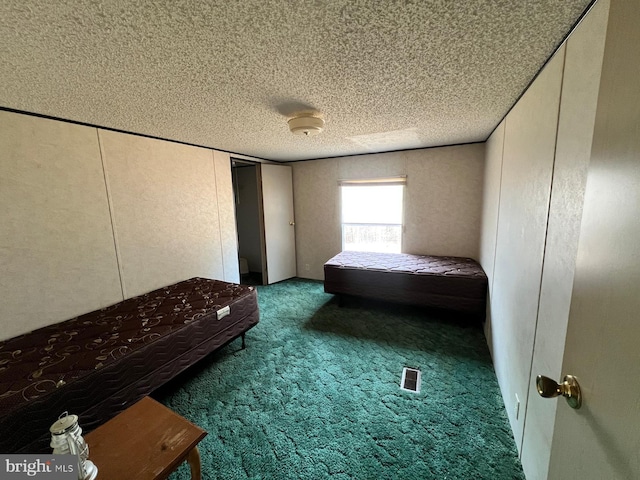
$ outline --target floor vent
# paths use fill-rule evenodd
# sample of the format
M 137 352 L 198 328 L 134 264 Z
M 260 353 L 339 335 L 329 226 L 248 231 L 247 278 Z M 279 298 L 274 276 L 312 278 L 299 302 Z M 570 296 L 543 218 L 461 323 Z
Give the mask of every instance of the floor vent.
M 410 391 L 416 393 L 420 393 L 421 381 L 421 373 L 418 369 L 407 367 L 403 368 L 401 383 L 400 385 L 402 390 Z

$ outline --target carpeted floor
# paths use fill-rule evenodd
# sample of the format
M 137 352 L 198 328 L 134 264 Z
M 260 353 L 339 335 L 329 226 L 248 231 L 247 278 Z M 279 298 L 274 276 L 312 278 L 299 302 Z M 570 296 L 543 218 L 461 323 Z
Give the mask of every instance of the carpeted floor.
M 417 309 L 352 299 L 341 309 L 332 295 L 324 294 L 322 283 L 297 279 L 258 288 L 261 322 L 247 334 L 247 350 L 240 350 L 239 339 L 215 353 L 155 393 L 157 399 L 209 432 L 200 445 L 204 478 L 233 479 L 524 479 L 483 334 L 479 324 L 473 325 Z M 422 391 L 418 395 L 398 388 L 403 366 L 418 367 L 422 372 Z M 189 469 L 184 463 L 170 479 L 189 479 Z

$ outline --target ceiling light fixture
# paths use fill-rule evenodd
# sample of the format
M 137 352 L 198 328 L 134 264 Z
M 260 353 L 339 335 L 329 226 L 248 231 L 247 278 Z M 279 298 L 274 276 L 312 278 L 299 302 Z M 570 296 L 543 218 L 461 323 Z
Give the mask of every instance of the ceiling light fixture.
M 312 136 L 321 133 L 324 127 L 324 119 L 307 114 L 292 118 L 288 122 L 289 128 L 292 133 L 298 135 Z

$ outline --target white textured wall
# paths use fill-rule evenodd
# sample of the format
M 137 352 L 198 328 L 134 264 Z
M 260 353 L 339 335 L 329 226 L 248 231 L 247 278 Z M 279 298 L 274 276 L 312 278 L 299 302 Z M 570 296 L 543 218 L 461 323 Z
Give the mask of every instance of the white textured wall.
M 119 254 L 123 287 L 127 298 L 194 276 L 222 279 L 224 275 L 213 156 L 211 150 L 115 132 L 99 130 L 108 185 L 113 211 L 114 226 Z
M 480 232 L 484 162 L 484 144 L 468 145 L 299 162 L 293 163 L 294 185 L 294 200 L 296 216 L 296 239 L 298 275 L 305 278 L 323 279 L 323 264 L 341 250 L 340 204 L 338 180 L 407 175 L 407 185 L 405 195 L 405 230 L 403 251 L 410 253 L 478 257 Z
M 407 187 L 405 199 L 405 226 L 404 251 L 408 253 L 461 256 L 478 259 L 481 217 L 485 150 L 484 143 L 407 152 Z
M 7 112 L 0 112 L 0 272 L 0 339 L 7 338 L 99 308 L 164 285 L 198 275 L 233 281 L 239 279 L 230 158 L 220 152 Z
M 555 149 L 557 124 L 564 58 L 563 46 L 550 61 L 508 115 L 506 119 L 500 199 L 493 285 L 491 300 L 492 350 L 495 370 L 517 446 L 521 449 L 535 333 L 540 285 L 544 253 L 548 209 Z M 519 415 L 516 408 L 516 395 L 520 402 Z
M 297 264 L 297 275 L 304 278 L 324 279 L 323 264 L 330 258 L 341 251 L 341 235 L 339 203 L 339 190 L 337 185 L 339 160 L 335 159 L 299 162 L 293 164 L 294 203 Z
M 96 129 L 6 112 L 0 113 L 0 243 L 0 340 L 116 302 L 122 298 L 101 160 Z

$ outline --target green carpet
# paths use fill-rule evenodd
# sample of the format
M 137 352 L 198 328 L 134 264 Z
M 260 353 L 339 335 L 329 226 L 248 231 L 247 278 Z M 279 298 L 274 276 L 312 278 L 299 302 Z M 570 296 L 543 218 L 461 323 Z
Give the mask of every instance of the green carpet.
M 446 318 L 421 310 L 353 299 L 341 308 L 334 297 L 323 292 L 322 283 L 297 279 L 258 288 L 261 322 L 247 334 L 247 348 L 241 351 L 239 339 L 210 356 L 153 394 L 158 400 L 209 432 L 200 445 L 204 478 L 233 479 L 524 479 L 481 327 Z M 403 366 L 418 367 L 422 372 L 422 391 L 418 395 L 398 388 Z M 174 480 L 189 479 L 189 470 L 185 463 L 170 478 Z

